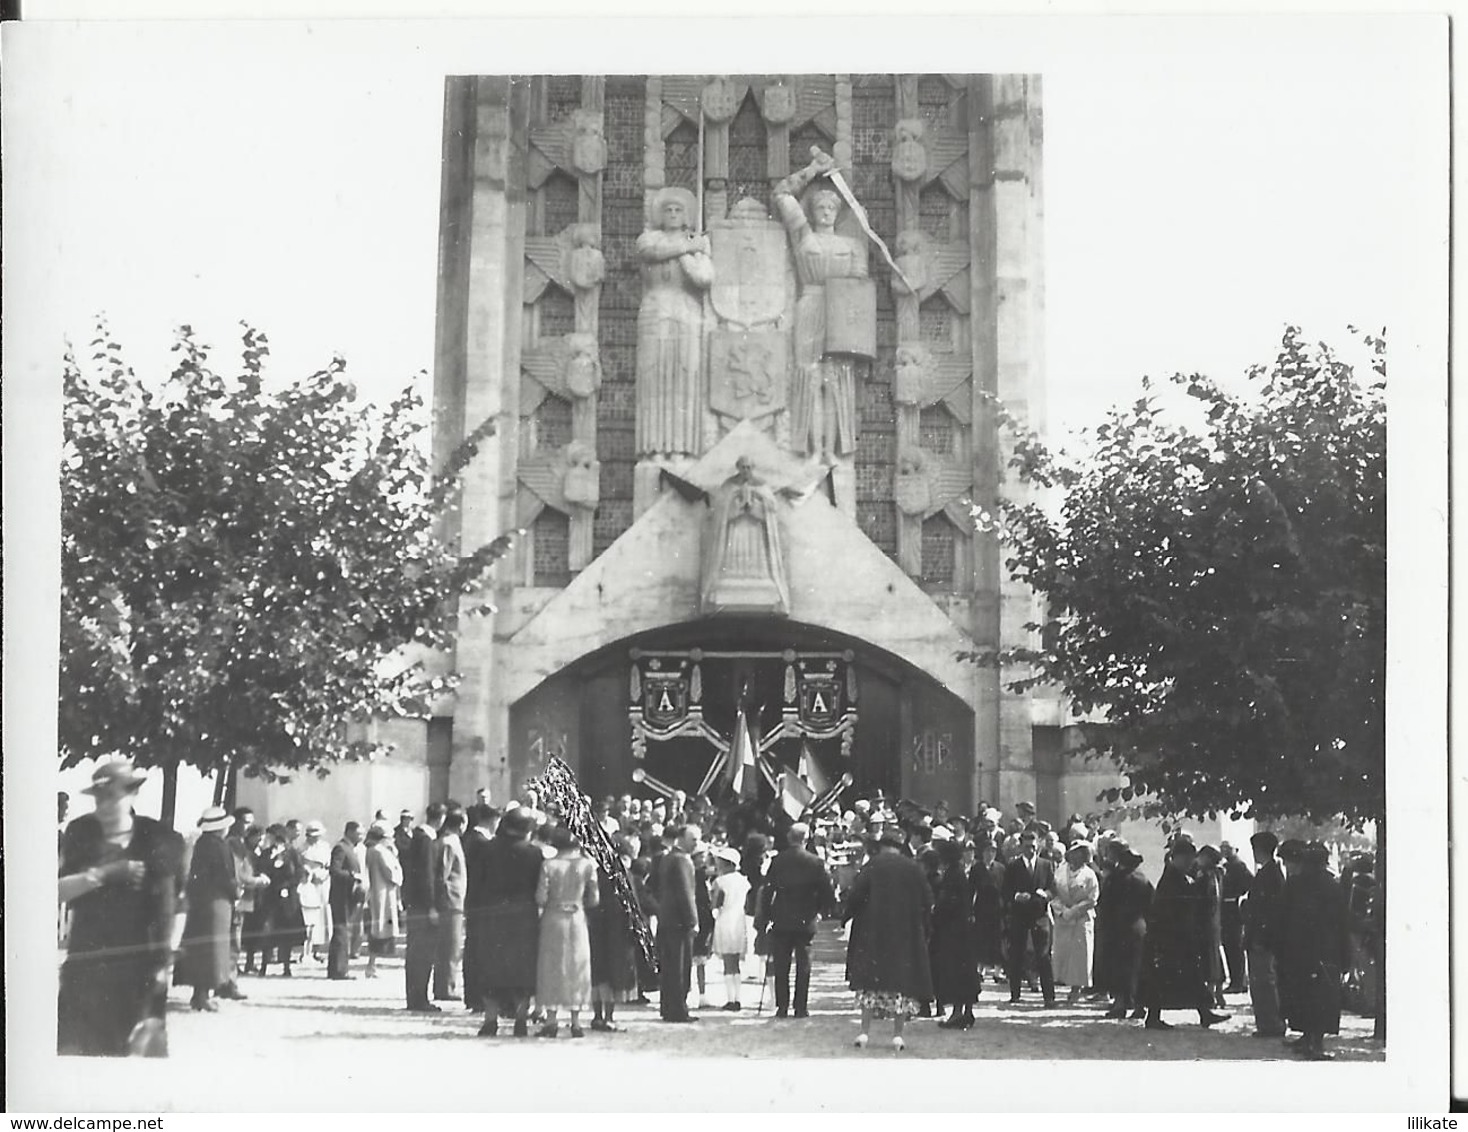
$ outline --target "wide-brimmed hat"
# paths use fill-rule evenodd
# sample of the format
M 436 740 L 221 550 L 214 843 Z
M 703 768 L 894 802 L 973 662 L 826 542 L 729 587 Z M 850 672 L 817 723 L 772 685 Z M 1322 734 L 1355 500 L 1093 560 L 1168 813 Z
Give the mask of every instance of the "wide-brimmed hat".
M 715 855 L 717 859 L 725 862 L 737 867 L 741 864 L 741 855 L 737 850 L 730 846 L 723 846 L 716 850 Z
M 953 831 L 947 825 L 940 825 L 933 828 L 931 832 L 931 840 L 935 842 L 948 842 L 954 839 Z
M 135 789 L 146 780 L 146 774 L 137 770 L 130 759 L 117 758 L 98 765 L 92 775 L 91 785 L 81 790 L 83 794 L 95 795 L 103 790 L 114 789 Z
M 198 827 L 202 833 L 221 833 L 227 831 L 232 823 L 232 819 L 226 810 L 220 806 L 210 806 L 202 814 L 198 822 Z
M 314 832 L 320 834 L 325 834 L 325 826 L 320 820 L 312 820 L 306 823 L 304 829 L 307 834 Z
M 1093 858 L 1093 848 L 1089 843 L 1082 841 L 1077 841 L 1065 849 L 1065 856 L 1068 858 L 1073 855 L 1078 855 L 1083 856 L 1088 863 Z
M 1036 812 L 1036 808 L 1033 803 L 1026 801 L 1021 801 L 1016 804 L 1016 811 L 1027 811 L 1031 813 Z
M 530 812 L 521 806 L 508 810 L 501 816 L 498 827 L 500 831 L 510 835 L 523 836 L 529 834 L 534 827 L 534 820 Z

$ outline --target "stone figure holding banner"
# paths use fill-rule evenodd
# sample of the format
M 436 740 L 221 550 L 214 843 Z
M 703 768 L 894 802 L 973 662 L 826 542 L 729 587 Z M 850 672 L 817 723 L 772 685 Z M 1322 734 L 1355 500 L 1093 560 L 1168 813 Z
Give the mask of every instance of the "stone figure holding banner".
M 714 277 L 708 238 L 691 230 L 696 206 L 691 192 L 671 186 L 659 192 L 653 202 L 652 227 L 640 235 L 635 249 L 642 268 L 644 291 L 638 318 L 638 338 L 635 442 L 637 455 L 699 455 L 701 450 L 704 403 L 702 364 L 703 293 Z
M 835 190 L 823 188 L 812 191 L 804 207 L 799 197 L 811 182 L 836 170 L 834 158 L 813 148 L 813 160 L 802 170 L 776 184 L 773 199 L 791 243 L 800 293 L 795 306 L 794 361 L 790 399 L 791 445 L 796 452 L 827 458 L 852 454 L 857 438 L 855 363 L 857 359 L 875 356 L 875 285 L 868 276 L 866 241 L 837 233 L 835 228 L 843 200 Z

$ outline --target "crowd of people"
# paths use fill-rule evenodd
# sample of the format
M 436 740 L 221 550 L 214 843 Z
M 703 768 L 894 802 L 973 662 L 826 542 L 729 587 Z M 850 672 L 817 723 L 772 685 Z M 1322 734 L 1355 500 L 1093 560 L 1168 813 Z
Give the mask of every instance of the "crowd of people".
M 891 1021 L 893 1048 L 905 1049 L 904 1025 L 925 1016 L 947 1029 L 967 1030 L 986 982 L 1006 990 L 1011 1004 L 1038 993 L 1041 1006 L 1095 1007 L 1106 1018 L 1170 1030 L 1164 1010 L 1193 1010 L 1204 1027 L 1225 1020 L 1225 994 L 1249 994 L 1257 1038 L 1298 1032 L 1297 1053 L 1323 1059 L 1325 1035 L 1339 1032 L 1343 993 L 1371 1003 L 1368 983 L 1379 961 L 1380 913 L 1369 855 L 1349 859 L 1337 880 L 1325 845 L 1253 835 L 1253 870 L 1226 841 L 1216 848 L 1175 830 L 1154 884 L 1123 837 L 1078 814 L 1055 830 L 1022 801 L 1008 817 L 985 804 L 972 819 L 874 795 L 828 817 L 714 803 L 704 796 L 606 797 L 592 808 L 592 825 L 574 822 L 529 791 L 499 809 L 481 792 L 472 804 L 432 803 L 423 814 L 349 822 L 333 842 L 318 821 L 258 825 L 251 810 L 206 809 L 192 844 L 131 808 L 143 776 L 121 760 L 99 766 L 91 790 L 97 809 L 60 830 L 60 899 L 70 910 L 58 1008 L 62 1053 L 161 1053 L 168 979 L 191 988 L 192 1009 L 215 1012 L 221 999 L 244 998 L 241 977 L 291 977 L 294 964 L 324 961 L 327 979 L 348 980 L 365 950 L 367 978 L 403 946 L 404 1006 L 432 1014 L 455 1002 L 481 1015 L 480 1035 L 555 1038 L 562 1030 L 615 1032 L 618 1005 L 653 1001 L 667 1024 L 694 1023 L 693 1007 L 746 1010 L 742 984 L 752 962 L 773 981 L 773 1018 L 808 1017 L 812 943 L 823 917 L 847 925 L 846 978 L 861 1018 L 857 1047 L 869 1045 L 873 1020 Z

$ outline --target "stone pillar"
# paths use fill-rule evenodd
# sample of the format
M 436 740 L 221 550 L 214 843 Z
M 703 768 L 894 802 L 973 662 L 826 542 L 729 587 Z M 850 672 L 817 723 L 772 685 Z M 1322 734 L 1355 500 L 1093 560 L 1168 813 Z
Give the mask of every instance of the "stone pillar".
M 1012 494 L 1018 486 L 1002 478 L 1010 447 L 996 419 L 996 399 L 1031 428 L 1042 424 L 1034 409 L 1043 409 L 1042 276 L 1039 233 L 1040 79 L 1032 76 L 983 76 L 970 79 L 970 233 L 974 287 L 973 305 L 975 502 L 994 513 L 1001 490 Z M 1030 696 L 1011 693 L 1006 686 L 1022 674 L 1013 669 L 984 668 L 978 676 L 975 748 L 976 790 L 1008 811 L 1018 800 L 1033 800 L 1035 781 Z M 975 538 L 974 638 L 981 649 L 1005 649 L 1031 643 L 1023 624 L 1035 619 L 1033 594 L 1007 575 L 996 536 L 980 532 Z
M 525 212 L 525 133 L 529 90 L 524 80 L 484 76 L 450 81 L 450 96 L 468 101 L 459 108 L 473 147 L 463 175 L 469 187 L 445 193 L 443 225 L 457 228 L 462 323 L 447 318 L 440 307 L 440 361 L 457 354 L 462 407 L 461 429 L 470 430 L 489 417 L 499 422 L 496 434 L 486 440 L 464 474 L 459 521 L 461 550 L 469 552 L 514 527 Z M 466 618 L 460 625 L 455 663 L 462 680 L 453 704 L 453 729 L 449 795 L 468 800 L 481 785 L 503 799 L 508 779 L 508 708 L 497 695 L 498 648 L 493 618 Z M 493 592 L 470 595 L 470 604 L 490 598 L 503 607 L 513 582 L 514 556 L 506 556 L 492 582 Z M 446 133 L 445 152 L 461 144 Z

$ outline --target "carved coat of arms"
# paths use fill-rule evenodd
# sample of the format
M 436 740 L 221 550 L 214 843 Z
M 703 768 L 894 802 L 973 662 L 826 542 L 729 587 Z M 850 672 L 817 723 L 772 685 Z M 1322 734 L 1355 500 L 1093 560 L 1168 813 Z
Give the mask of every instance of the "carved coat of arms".
M 748 328 L 776 321 L 785 312 L 788 297 L 786 233 L 781 225 L 766 219 L 739 219 L 712 226 L 709 232 L 715 279 L 710 289 L 713 308 L 720 319 Z
M 669 671 L 645 671 L 642 675 L 642 706 L 644 720 L 652 726 L 661 729 L 673 726 L 687 718 L 689 705 L 687 676 L 680 670 Z
M 798 680 L 798 709 L 801 722 L 808 727 L 827 728 L 833 726 L 845 710 L 843 676 L 833 660 L 820 667 L 801 665 Z
M 784 333 L 770 330 L 752 331 L 719 330 L 711 335 L 709 403 L 712 409 L 723 416 L 739 419 L 755 419 L 780 411 L 785 407 L 788 341 Z

